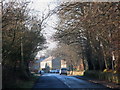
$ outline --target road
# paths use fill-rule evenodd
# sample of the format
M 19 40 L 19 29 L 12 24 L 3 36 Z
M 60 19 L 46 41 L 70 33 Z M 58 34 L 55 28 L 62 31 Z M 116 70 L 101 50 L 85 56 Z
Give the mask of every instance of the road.
M 52 88 L 64 88 L 68 90 L 69 89 L 70 90 L 75 89 L 79 90 L 80 89 L 84 90 L 83 89 L 87 90 L 85 89 L 90 90 L 88 89 L 92 90 L 90 89 L 95 90 L 93 89 L 97 90 L 96 89 L 104 90 L 102 89 L 107 90 L 111 90 L 107 88 L 106 87 L 99 84 L 92 83 L 87 81 L 75 78 L 75 77 L 63 75 L 55 74 L 45 74 L 41 76 L 40 76 L 38 80 L 34 86 L 33 89 L 40 88 L 45 88 L 43 89 Z

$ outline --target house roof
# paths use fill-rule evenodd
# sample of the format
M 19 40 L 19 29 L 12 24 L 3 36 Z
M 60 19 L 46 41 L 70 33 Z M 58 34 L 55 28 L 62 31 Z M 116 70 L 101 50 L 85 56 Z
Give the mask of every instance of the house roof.
M 52 60 L 62 60 L 62 58 L 58 57 L 57 57 Z
M 43 62 L 55 60 L 62 60 L 62 58 L 58 57 L 53 57 L 51 56 L 47 58 L 42 61 Z
M 46 59 L 47 58 L 49 57 L 42 57 L 34 62 L 38 63 Z
M 43 60 L 44 61 L 42 62 L 51 61 L 55 58 L 51 56 Z

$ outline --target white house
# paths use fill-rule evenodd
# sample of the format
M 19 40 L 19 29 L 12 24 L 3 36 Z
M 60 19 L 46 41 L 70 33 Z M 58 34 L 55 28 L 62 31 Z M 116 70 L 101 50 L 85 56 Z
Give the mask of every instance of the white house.
M 67 65 L 65 60 L 61 60 L 61 68 L 67 68 Z
M 47 58 L 40 62 L 40 68 L 41 70 L 45 70 L 47 73 L 49 70 L 53 70 L 62 68 L 66 68 L 67 67 L 66 62 L 66 61 L 58 57 L 53 57 L 51 56 Z

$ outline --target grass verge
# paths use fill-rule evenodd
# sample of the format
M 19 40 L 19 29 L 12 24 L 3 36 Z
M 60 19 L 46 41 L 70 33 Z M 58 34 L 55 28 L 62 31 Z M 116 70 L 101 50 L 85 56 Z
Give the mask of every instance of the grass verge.
M 25 81 L 27 80 L 22 81 L 24 80 L 17 80 L 17 84 L 16 82 L 17 85 L 17 88 L 23 88 L 32 89 L 32 88 L 34 85 L 36 81 L 39 77 L 40 76 L 33 76 L 35 75 L 31 76 L 30 80 Z

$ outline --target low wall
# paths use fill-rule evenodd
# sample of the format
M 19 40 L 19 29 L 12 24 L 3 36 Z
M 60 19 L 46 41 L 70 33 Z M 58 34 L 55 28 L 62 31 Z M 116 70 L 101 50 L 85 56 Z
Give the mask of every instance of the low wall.
M 68 74 L 71 75 L 83 75 L 84 73 L 84 71 L 69 71 Z

